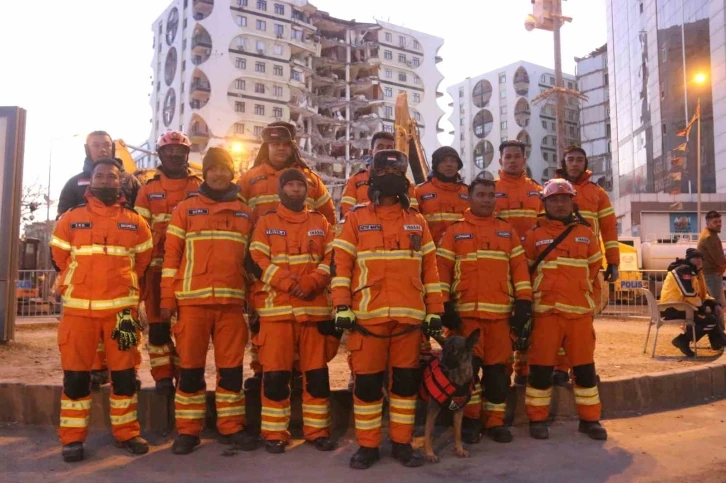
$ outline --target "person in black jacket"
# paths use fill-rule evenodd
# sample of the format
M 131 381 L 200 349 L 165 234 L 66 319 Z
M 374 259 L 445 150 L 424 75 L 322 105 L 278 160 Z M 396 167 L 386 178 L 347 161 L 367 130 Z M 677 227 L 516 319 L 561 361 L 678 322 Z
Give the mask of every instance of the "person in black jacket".
M 58 216 L 78 205 L 85 203 L 84 194 L 90 183 L 91 173 L 95 162 L 104 158 L 113 158 L 115 154 L 115 149 L 112 137 L 105 131 L 94 131 L 87 136 L 85 147 L 86 157 L 84 161 L 82 172 L 70 178 L 62 189 L 58 203 Z M 121 167 L 121 180 L 122 190 L 129 206 L 133 208 L 141 184 L 131 173 L 127 173 Z

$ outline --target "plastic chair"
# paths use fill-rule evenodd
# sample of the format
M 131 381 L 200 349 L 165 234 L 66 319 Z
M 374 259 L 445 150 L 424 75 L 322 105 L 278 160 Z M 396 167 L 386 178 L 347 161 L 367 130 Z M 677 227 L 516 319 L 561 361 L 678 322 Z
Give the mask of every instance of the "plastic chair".
M 697 312 L 698 308 L 686 302 L 674 302 L 658 303 L 653 294 L 647 289 L 633 289 L 644 295 L 651 313 L 648 323 L 648 329 L 645 340 L 643 353 L 646 354 L 651 329 L 654 325 L 656 326 L 653 345 L 651 354 L 651 358 L 654 358 L 657 343 L 658 333 L 661 326 L 667 324 L 674 324 L 685 325 L 686 329 L 690 327 L 692 335 L 694 354 L 697 356 L 694 315 Z M 686 319 L 671 319 L 667 320 L 661 317 L 660 312 L 668 308 L 674 308 L 686 312 Z

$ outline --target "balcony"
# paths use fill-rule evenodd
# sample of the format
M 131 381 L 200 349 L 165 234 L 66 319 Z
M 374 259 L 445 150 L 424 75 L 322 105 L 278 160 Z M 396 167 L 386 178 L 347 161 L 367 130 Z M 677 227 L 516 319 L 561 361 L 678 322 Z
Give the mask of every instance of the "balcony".
M 193 93 L 198 92 L 207 93 L 211 93 L 211 86 L 207 83 L 201 81 L 197 82 L 196 83 L 196 78 L 195 81 L 192 83 L 190 92 Z
M 214 0 L 193 0 L 192 13 L 195 20 L 199 21 L 204 19 L 208 17 L 211 13 L 213 9 L 214 5 Z
M 191 48 L 193 52 L 197 49 L 212 49 L 212 43 L 210 38 L 205 36 L 197 36 L 192 39 Z

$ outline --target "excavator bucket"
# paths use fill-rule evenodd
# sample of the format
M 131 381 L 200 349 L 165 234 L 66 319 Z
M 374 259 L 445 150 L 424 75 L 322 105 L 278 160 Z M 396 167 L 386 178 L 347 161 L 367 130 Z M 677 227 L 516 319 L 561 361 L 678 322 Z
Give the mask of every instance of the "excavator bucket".
M 420 184 L 426 181 L 426 177 L 430 170 L 421 142 L 416 121 L 410 118 L 408 103 L 406 93 L 400 93 L 397 98 L 395 112 L 395 135 L 396 141 L 395 145 L 396 149 L 402 151 L 408 156 L 411 173 L 414 180 L 415 184 Z
M 130 173 L 134 173 L 138 170 L 135 162 L 129 151 L 125 143 L 122 139 L 118 139 L 114 141 L 115 145 L 115 157 L 121 160 L 124 168 L 126 172 Z

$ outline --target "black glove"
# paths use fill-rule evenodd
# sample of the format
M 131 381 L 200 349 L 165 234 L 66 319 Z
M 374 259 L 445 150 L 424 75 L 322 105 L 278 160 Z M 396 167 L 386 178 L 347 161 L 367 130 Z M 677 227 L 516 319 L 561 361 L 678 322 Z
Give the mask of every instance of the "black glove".
M 131 309 L 127 308 L 116 314 L 117 323 L 112 332 L 111 337 L 113 340 L 117 340 L 118 347 L 120 351 L 125 351 L 136 346 L 138 342 L 137 331 L 143 330 L 138 321 L 133 318 L 131 314 Z
M 608 263 L 604 276 L 604 282 L 614 282 L 618 280 L 619 276 L 619 271 L 617 266 L 613 264 Z
M 317 327 L 320 334 L 326 336 L 332 336 L 338 339 L 342 338 L 343 331 L 342 329 L 338 329 L 335 324 L 335 321 L 331 319 L 323 321 L 317 323 Z
M 423 334 L 427 337 L 433 337 L 435 338 L 441 335 L 442 329 L 442 320 L 440 316 L 436 314 L 427 315 L 422 324 Z
M 445 310 L 441 320 L 443 326 L 453 331 L 460 329 L 462 322 L 461 318 L 454 308 L 454 302 L 450 301 L 446 301 L 444 305 Z
M 349 306 L 338 306 L 336 309 L 336 313 L 334 321 L 335 328 L 339 331 L 347 330 L 351 330 L 355 321 L 355 315 Z
M 248 315 L 248 325 L 250 333 L 254 334 L 258 334 L 260 330 L 260 321 L 259 314 L 255 311 L 251 311 Z
M 529 340 L 532 330 L 532 302 L 525 300 L 515 300 L 514 305 L 514 312 L 510 319 L 510 329 L 514 338 L 513 347 L 514 350 L 526 350 L 529 346 Z

